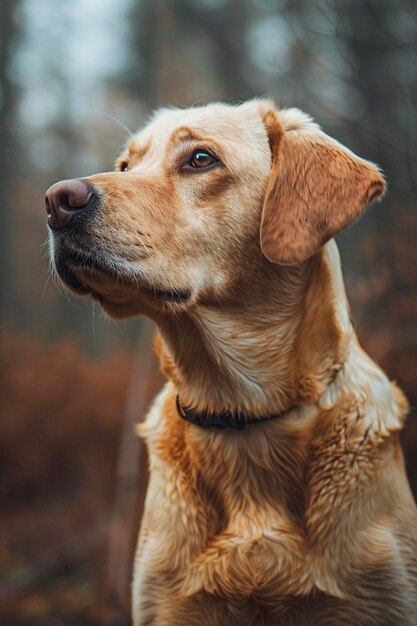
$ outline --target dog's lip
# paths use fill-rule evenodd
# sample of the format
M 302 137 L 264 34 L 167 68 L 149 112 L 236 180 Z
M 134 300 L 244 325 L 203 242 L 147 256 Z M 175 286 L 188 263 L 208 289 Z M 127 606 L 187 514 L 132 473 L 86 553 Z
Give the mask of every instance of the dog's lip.
M 176 303 L 178 304 L 183 303 L 187 301 L 191 298 L 192 293 L 190 289 L 186 288 L 177 289 L 167 288 L 156 288 L 142 287 L 141 289 L 148 295 L 158 300 L 162 300 L 166 302 Z
M 186 288 L 156 287 L 145 284 L 141 281 L 134 281 L 130 278 L 117 274 L 110 269 L 95 261 L 89 262 L 78 263 L 68 259 L 67 263 L 57 264 L 57 270 L 59 275 L 65 284 L 80 296 L 91 294 L 96 299 L 102 302 L 103 296 L 100 289 L 104 286 L 103 281 L 110 279 L 114 288 L 120 291 L 120 289 L 133 288 L 152 300 L 166 303 L 179 304 L 187 302 L 191 297 L 192 293 L 190 288 Z M 105 288 L 106 295 L 110 293 L 113 289 L 106 283 Z
M 64 283 L 68 287 L 79 295 L 86 295 L 92 293 L 92 292 L 86 285 L 83 281 L 79 279 L 70 264 L 60 263 L 56 265 L 56 270 L 59 276 Z
M 99 276 L 110 278 L 116 281 L 116 277 L 109 269 L 105 268 L 98 264 L 86 263 L 78 263 L 68 258 L 65 262 L 56 261 L 56 270 L 62 281 L 73 291 L 81 296 L 90 294 L 101 301 L 101 296 L 95 288 L 94 284 Z M 89 279 L 95 277 L 95 281 Z

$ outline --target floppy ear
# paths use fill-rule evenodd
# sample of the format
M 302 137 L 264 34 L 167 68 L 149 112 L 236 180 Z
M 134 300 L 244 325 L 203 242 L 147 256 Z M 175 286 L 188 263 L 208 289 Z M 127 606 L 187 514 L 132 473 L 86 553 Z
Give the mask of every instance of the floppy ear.
M 261 114 L 267 130 L 272 156 L 272 168 L 265 195 L 260 230 L 260 240 L 263 253 L 271 262 L 279 264 L 297 264 L 313 255 L 321 246 L 354 221 L 372 201 L 382 196 L 385 190 L 385 181 L 376 166 L 358 157 L 324 133 L 303 113 L 295 109 L 284 110 L 279 114 L 272 108 L 266 110 L 261 107 Z

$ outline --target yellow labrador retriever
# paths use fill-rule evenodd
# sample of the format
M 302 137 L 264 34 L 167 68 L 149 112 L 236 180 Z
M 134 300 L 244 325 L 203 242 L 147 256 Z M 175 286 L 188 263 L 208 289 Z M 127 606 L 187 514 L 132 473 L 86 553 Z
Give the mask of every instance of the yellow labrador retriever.
M 417 625 L 417 512 L 405 475 L 399 436 L 408 407 L 402 393 L 360 347 L 350 319 L 336 244 L 332 238 L 356 219 L 370 202 L 381 197 L 386 186 L 377 166 L 358 157 L 324 133 L 309 117 L 297 109 L 277 110 L 270 100 L 255 100 L 236 106 L 213 104 L 199 108 L 161 110 L 127 145 L 114 172 L 57 183 L 48 190 L 46 200 L 54 265 L 63 282 L 77 294 L 91 294 L 111 316 L 121 318 L 144 313 L 158 325 L 157 349 L 168 381 L 140 429 L 150 452 L 150 480 L 136 558 L 132 592 L 134 626 L 385 626 Z

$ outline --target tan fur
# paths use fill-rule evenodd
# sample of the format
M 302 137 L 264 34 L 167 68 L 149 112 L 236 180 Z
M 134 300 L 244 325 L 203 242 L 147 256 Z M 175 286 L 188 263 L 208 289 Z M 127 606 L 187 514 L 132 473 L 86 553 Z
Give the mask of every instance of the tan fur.
M 331 237 L 354 220 L 385 184 L 378 170 L 326 136 L 308 117 L 295 109 L 276 111 L 271 101 L 253 101 L 234 107 L 218 104 L 187 110 L 161 110 L 132 141 L 121 158 L 130 171 L 96 175 L 87 179 L 100 191 L 104 206 L 87 232 L 92 248 L 103 254 L 117 276 L 86 268 L 73 268 L 113 317 L 146 314 L 158 325 L 156 347 L 167 382 L 140 429 L 149 449 L 150 479 L 136 560 L 132 591 L 134 626 L 372 626 L 417 624 L 416 510 L 406 479 L 398 437 L 408 407 L 403 395 L 361 349 L 351 325 L 337 249 Z M 198 409 L 246 411 L 252 418 L 287 410 L 284 416 L 247 427 L 243 432 L 204 430 L 179 418 L 174 401 L 178 393 L 182 402 Z M 223 164 L 209 172 L 182 172 L 181 165 L 195 149 L 210 149 Z M 166 303 L 153 289 L 187 289 L 191 295 L 184 303 Z

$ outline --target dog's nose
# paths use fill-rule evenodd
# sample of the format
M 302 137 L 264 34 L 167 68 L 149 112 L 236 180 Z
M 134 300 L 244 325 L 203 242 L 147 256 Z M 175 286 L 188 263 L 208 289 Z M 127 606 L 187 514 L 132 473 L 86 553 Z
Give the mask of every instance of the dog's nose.
M 87 207 L 93 195 L 93 188 L 84 181 L 80 179 L 74 179 L 57 182 L 47 190 L 45 197 L 45 206 L 48 217 L 48 223 L 51 229 L 56 230 L 67 226 L 75 215 Z

